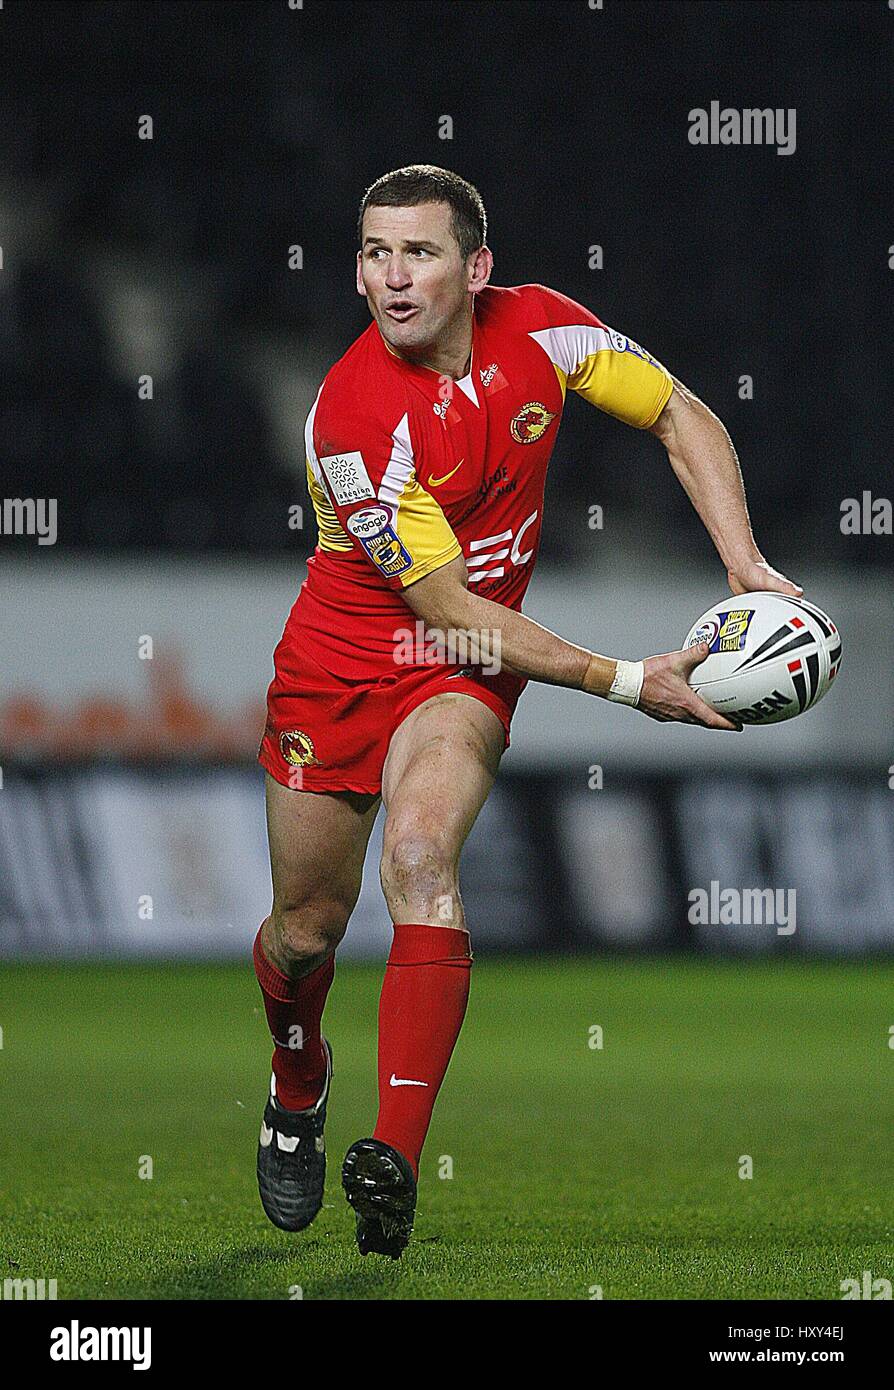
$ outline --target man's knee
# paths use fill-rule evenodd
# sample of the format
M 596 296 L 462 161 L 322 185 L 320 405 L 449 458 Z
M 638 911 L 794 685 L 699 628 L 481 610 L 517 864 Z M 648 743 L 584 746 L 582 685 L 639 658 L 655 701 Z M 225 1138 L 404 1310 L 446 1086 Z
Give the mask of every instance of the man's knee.
M 265 934 L 269 941 L 268 955 L 276 966 L 288 975 L 308 973 L 332 954 L 343 938 L 354 903 L 333 895 L 317 895 L 301 900 L 275 900 Z
M 449 900 L 456 890 L 456 868 L 455 857 L 435 833 L 418 827 L 403 830 L 397 826 L 391 829 L 386 825 L 380 871 L 382 887 L 389 907 L 403 906 L 411 900 L 425 905 L 429 912 L 437 912 L 439 902 L 447 909 Z

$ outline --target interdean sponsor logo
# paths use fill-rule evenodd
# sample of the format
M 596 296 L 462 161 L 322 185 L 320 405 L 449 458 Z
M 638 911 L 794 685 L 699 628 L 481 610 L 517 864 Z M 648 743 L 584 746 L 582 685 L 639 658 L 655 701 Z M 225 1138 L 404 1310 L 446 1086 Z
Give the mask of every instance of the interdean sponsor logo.
M 478 495 L 481 500 L 485 500 L 492 489 L 496 487 L 492 501 L 497 497 L 516 491 L 517 479 L 508 480 L 508 467 L 504 464 L 498 466 L 494 471 L 480 486 L 478 490 Z

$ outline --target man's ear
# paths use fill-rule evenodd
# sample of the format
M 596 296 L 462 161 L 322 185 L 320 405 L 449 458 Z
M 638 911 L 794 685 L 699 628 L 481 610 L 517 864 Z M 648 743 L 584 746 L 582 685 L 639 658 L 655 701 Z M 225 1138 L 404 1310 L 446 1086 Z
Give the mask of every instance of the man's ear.
M 469 262 L 470 276 L 468 291 L 473 294 L 480 292 L 488 284 L 493 267 L 493 256 L 489 248 L 485 245 L 476 252 Z
M 365 298 L 367 297 L 362 277 L 362 252 L 358 251 L 357 255 L 356 270 L 356 288 L 358 293 Z

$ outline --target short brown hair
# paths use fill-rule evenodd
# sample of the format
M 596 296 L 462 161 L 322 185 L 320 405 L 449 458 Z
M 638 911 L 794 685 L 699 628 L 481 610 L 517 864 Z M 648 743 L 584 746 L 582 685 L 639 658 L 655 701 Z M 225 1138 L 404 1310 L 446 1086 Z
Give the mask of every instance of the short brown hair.
M 451 171 L 429 164 L 415 164 L 391 171 L 378 179 L 366 190 L 361 201 L 357 226 L 358 240 L 362 242 L 363 216 L 368 207 L 398 207 L 415 206 L 425 203 L 446 203 L 451 208 L 451 229 L 464 260 L 485 245 L 487 222 L 483 201 L 477 189 L 470 183 Z

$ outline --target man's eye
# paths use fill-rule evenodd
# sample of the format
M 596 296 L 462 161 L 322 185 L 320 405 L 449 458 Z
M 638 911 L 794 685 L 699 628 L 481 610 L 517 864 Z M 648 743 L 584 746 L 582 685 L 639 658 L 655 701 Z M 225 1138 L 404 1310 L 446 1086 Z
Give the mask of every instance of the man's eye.
M 369 250 L 368 255 L 368 259 L 377 259 L 390 254 L 385 248 L 377 247 Z M 417 256 L 428 256 L 430 253 L 427 248 L 415 247 L 410 250 L 409 254 Z

